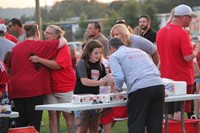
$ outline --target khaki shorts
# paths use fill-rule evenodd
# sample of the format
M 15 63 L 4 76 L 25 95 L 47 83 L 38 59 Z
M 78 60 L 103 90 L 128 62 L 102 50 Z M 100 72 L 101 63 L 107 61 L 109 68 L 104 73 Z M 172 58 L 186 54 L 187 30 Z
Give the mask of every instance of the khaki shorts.
M 45 104 L 49 104 L 64 103 L 70 103 L 72 101 L 73 91 L 69 91 L 71 92 L 57 93 L 53 93 L 49 95 L 46 95 L 45 98 Z

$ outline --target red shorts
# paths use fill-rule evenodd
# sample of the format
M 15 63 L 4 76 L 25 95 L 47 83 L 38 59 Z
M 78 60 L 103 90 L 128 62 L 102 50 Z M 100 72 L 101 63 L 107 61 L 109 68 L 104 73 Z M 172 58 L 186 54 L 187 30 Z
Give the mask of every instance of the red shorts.
M 103 124 L 107 124 L 114 121 L 114 118 L 124 118 L 128 117 L 127 109 L 126 106 L 122 106 L 118 107 L 115 107 L 111 109 L 106 110 L 105 108 L 106 111 L 103 112 L 100 118 L 100 123 Z
M 104 124 L 102 125 L 107 124 L 108 124 L 114 121 L 113 113 L 112 110 L 114 109 L 110 108 L 108 109 L 104 109 L 104 112 L 101 114 L 100 119 L 100 124 Z
M 193 102 L 193 100 L 188 100 L 190 101 L 185 101 L 184 104 L 184 112 L 192 112 L 193 110 L 193 105 L 194 107 Z M 194 94 L 194 86 L 192 85 L 187 85 L 187 94 Z
M 121 106 L 119 107 L 114 107 L 113 110 L 113 117 L 116 118 L 124 118 L 128 117 L 127 109 L 126 106 Z

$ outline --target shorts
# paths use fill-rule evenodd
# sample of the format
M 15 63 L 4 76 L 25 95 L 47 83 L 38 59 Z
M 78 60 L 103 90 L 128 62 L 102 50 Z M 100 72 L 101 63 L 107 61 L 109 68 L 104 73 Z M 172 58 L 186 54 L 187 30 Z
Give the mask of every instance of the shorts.
M 112 112 L 108 113 L 102 117 L 101 115 L 100 119 L 100 123 L 103 124 L 107 124 L 114 121 L 114 118 L 124 118 L 128 117 L 127 108 L 126 106 L 118 106 L 120 107 L 116 107 L 112 108 Z
M 193 100 L 187 100 L 189 101 L 184 101 L 184 112 L 193 112 L 194 110 L 194 105 Z M 187 85 L 187 94 L 194 94 L 194 86 L 192 85 Z
M 90 109 L 92 110 L 87 110 L 75 111 L 75 114 L 76 118 L 80 119 L 89 118 L 95 115 L 99 115 L 102 111 L 102 109 Z
M 49 94 L 51 95 L 46 95 L 45 98 L 45 104 L 49 104 L 64 103 L 70 103 L 72 101 L 73 91 L 68 92 L 56 93 Z
M 179 102 L 168 102 L 167 104 L 166 102 L 167 110 L 168 114 L 174 114 L 174 112 L 178 112 L 181 111 L 181 103 Z
M 168 114 L 173 114 L 175 112 L 181 111 L 181 106 L 180 102 L 169 102 L 171 103 L 167 103 Z M 193 100 L 187 100 L 189 101 L 184 101 L 184 112 L 192 112 L 194 109 Z M 194 94 L 194 86 L 192 85 L 187 85 L 187 94 Z
M 113 117 L 116 118 L 124 118 L 128 117 L 127 108 L 126 106 L 120 106 L 118 107 L 114 107 L 113 110 Z
M 196 78 L 195 81 L 196 83 L 200 83 L 200 78 Z
M 111 108 L 106 109 L 108 108 L 104 109 L 104 110 L 100 117 L 100 124 L 108 124 L 114 121 L 113 113 L 113 109 Z

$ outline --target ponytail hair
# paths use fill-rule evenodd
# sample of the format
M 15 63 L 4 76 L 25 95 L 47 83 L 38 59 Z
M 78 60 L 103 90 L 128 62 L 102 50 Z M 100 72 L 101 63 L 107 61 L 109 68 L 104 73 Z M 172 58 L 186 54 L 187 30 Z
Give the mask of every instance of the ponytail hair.
M 38 32 L 39 28 L 37 24 L 28 24 L 24 25 L 24 28 L 26 32 L 26 37 L 28 38 L 29 37 L 36 36 L 34 35 Z

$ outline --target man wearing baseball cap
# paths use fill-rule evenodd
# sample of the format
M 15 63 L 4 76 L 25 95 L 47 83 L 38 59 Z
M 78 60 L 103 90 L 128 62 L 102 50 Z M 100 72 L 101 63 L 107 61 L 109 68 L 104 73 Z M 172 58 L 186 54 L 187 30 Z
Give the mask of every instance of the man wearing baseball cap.
M 7 52 L 12 50 L 12 49 L 15 45 L 15 43 L 5 38 L 5 37 L 7 30 L 6 26 L 4 24 L 0 24 L 0 43 L 1 41 L 0 48 L 0 60 L 3 61 L 4 57 Z
M 4 33 L 8 30 L 7 29 L 5 25 L 4 24 L 0 24 L 0 31 Z
M 197 16 L 192 10 L 189 6 L 182 4 L 180 5 L 176 7 L 175 6 L 174 12 L 174 16 L 189 16 L 195 18 L 193 17 L 197 17 Z
M 7 29 L 5 25 L 4 24 L 0 24 L 0 69 L 1 73 L 3 72 L 2 69 L 3 71 L 2 67 L 3 69 L 2 63 L 4 59 L 4 57 L 7 52 L 12 50 L 12 49 L 15 45 L 15 43 L 7 39 L 6 40 L 5 34 L 6 36 Z M 4 89 L 3 91 L 2 89 L 6 88 L 2 86 L 4 82 L 0 82 L 1 83 L 0 86 L 0 104 L 8 104 L 9 102 L 8 98 L 7 97 L 7 92 L 6 94 Z M 6 133 L 8 128 L 9 128 L 9 118 L 0 118 L 0 133 Z M 2 81 L 1 79 L 5 78 L 4 76 L 3 78 L 1 74 L 0 76 L 2 77 L 0 77 L 0 81 Z M 8 73 L 4 72 L 6 75 L 7 77 L 7 74 Z M 11 87 L 9 86 L 8 86 L 9 88 Z M 7 78 L 6 80 L 8 80 Z
M 193 64 L 193 60 L 197 55 L 198 52 L 200 52 L 200 48 L 198 45 L 193 51 L 193 48 L 188 34 L 184 29 L 185 27 L 189 27 L 189 25 L 193 17 L 196 17 L 195 13 L 192 10 L 189 6 L 182 4 L 174 8 L 174 12 L 171 23 L 168 24 L 164 27 L 159 30 L 157 34 L 156 41 L 158 50 L 160 57 L 160 67 L 161 77 L 164 78 L 168 78 L 177 81 L 185 81 L 187 84 L 187 93 L 190 94 L 194 93 L 194 79 Z M 181 110 L 179 101 L 174 103 L 168 103 L 168 117 L 173 118 L 180 118 L 180 110 Z M 187 112 L 188 117 L 190 117 L 193 113 L 192 105 L 193 101 L 187 101 L 186 103 L 185 101 L 184 111 Z

